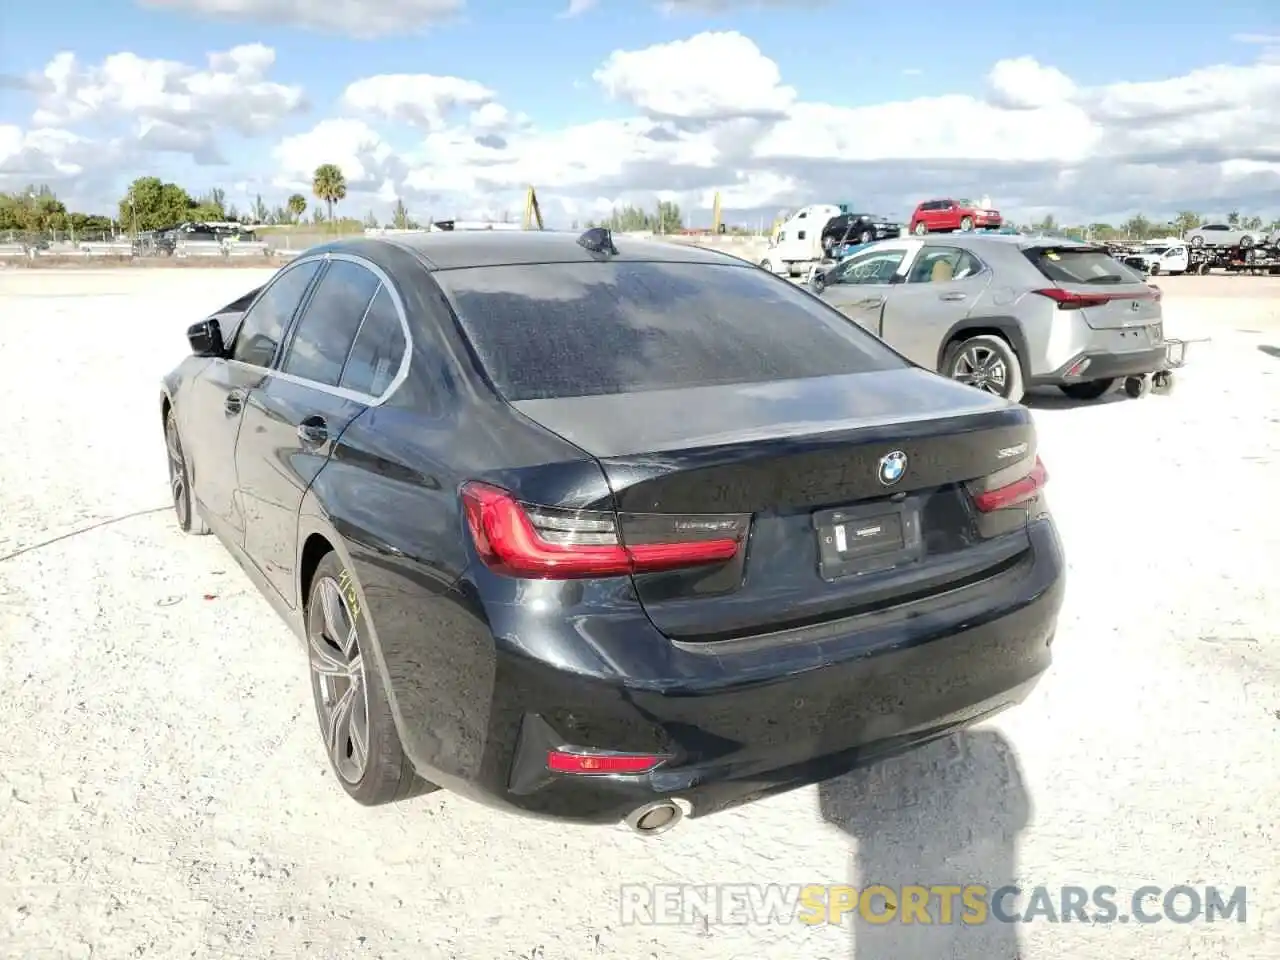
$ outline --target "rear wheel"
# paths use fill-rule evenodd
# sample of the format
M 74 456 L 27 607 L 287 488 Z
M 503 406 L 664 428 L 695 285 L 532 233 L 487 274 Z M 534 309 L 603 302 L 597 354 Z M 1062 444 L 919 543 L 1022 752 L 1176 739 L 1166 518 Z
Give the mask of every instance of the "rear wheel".
M 394 802 L 433 789 L 418 777 L 403 752 L 376 664 L 369 656 L 370 635 L 353 578 L 332 551 L 321 559 L 311 583 L 306 611 L 306 634 L 313 696 L 322 737 L 330 765 L 343 789 L 360 804 L 370 806 Z
M 1202 247 L 1205 242 L 1203 236 L 1198 235 L 1191 238 L 1190 245 L 1194 247 Z
M 1058 385 L 1061 392 L 1071 399 L 1082 401 L 1090 401 L 1100 398 L 1112 387 L 1115 382 L 1114 378 L 1109 378 L 1076 383 Z
M 1016 353 L 1008 343 L 998 336 L 984 334 L 955 342 L 948 348 L 943 367 L 944 374 L 962 383 L 1015 402 L 1020 402 L 1024 393 L 1022 372 Z
M 1248 235 L 1246 235 L 1241 237 L 1239 245 L 1242 250 L 1248 250 L 1254 246 L 1254 238 Z
M 969 232 L 973 230 L 974 224 L 972 217 L 965 217 L 960 220 L 960 230 L 963 232 Z
M 760 262 L 760 268 L 768 272 L 773 272 L 773 268 L 771 263 L 769 259 L 765 259 Z
M 863 230 L 859 237 L 859 242 L 862 244 L 867 244 L 871 242 L 873 238 L 873 233 L 869 230 Z
M 179 527 L 184 532 L 196 535 L 204 535 L 210 532 L 208 527 L 195 509 L 190 480 L 190 473 L 185 456 L 174 411 L 171 407 L 165 418 L 165 434 L 171 494 L 171 498 Z
M 914 233 L 921 236 L 925 235 L 928 231 L 927 225 L 923 222 L 918 222 L 914 228 Z

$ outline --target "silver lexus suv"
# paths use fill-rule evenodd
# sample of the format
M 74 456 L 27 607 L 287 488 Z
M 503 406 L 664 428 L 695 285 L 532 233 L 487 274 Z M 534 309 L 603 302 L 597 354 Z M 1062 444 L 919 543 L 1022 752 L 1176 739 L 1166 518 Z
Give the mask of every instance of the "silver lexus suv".
M 1098 246 L 1057 238 L 991 234 L 950 234 L 882 240 L 823 271 L 815 271 L 808 284 L 814 293 L 919 365 L 1017 402 L 1028 387 L 1054 385 L 1071 398 L 1090 401 L 1103 395 L 1118 379 L 1143 376 L 1163 371 L 1166 361 L 1160 290 Z

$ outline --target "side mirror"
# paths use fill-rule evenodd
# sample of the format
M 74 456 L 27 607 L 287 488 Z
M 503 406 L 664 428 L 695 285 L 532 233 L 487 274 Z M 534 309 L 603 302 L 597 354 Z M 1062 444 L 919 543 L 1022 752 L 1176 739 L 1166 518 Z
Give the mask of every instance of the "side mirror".
M 200 357 L 218 357 L 223 355 L 224 347 L 222 334 L 219 322 L 215 319 L 210 319 L 193 325 L 187 329 L 187 337 L 193 354 Z

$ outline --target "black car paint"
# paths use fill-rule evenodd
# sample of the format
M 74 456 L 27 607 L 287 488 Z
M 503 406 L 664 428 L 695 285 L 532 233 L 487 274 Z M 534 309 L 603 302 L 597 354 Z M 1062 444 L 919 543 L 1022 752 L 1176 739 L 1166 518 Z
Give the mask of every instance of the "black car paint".
M 770 630 L 723 636 L 724 606 L 696 640 L 671 639 L 653 627 L 631 577 L 559 582 L 506 579 L 479 563 L 465 530 L 457 489 L 469 478 L 496 483 L 527 501 L 596 508 L 612 504 L 616 487 L 637 489 L 669 469 L 690 436 L 663 435 L 655 406 L 644 442 L 611 446 L 605 417 L 575 443 L 556 433 L 554 404 L 514 409 L 489 390 L 419 252 L 386 242 L 350 241 L 320 249 L 366 257 L 394 279 L 413 324 L 412 362 L 405 386 L 382 405 L 340 411 L 343 424 L 320 452 L 299 450 L 295 427 L 319 402 L 309 391 L 227 361 L 190 357 L 165 382 L 164 404 L 176 407 L 185 438 L 200 438 L 189 454 L 201 513 L 299 638 L 308 578 L 323 549 L 333 549 L 349 571 L 374 640 L 370 655 L 380 672 L 406 754 L 424 778 L 479 801 L 531 814 L 587 822 L 614 822 L 641 803 L 666 795 L 688 799 L 696 816 L 838 773 L 857 763 L 927 741 L 1023 698 L 1050 662 L 1050 646 L 1065 581 L 1061 547 L 1041 497 L 1029 521 L 987 516 L 976 523 L 993 552 L 984 577 L 906 604 L 875 604 L 844 611 L 810 609 Z M 831 445 L 831 386 L 811 382 L 792 405 L 770 403 L 749 385 L 720 414 L 699 408 L 703 441 L 724 440 L 701 465 L 709 469 L 758 460 L 751 439 L 823 429 L 794 443 L 797 456 Z M 889 391 L 922 416 L 858 435 L 870 455 L 930 432 L 928 412 L 967 410 L 968 424 L 1031 437 L 1027 410 L 990 403 L 969 389 L 912 369 Z M 543 766 L 548 745 L 669 753 L 672 760 L 645 777 L 550 777 Z M 755 494 L 805 486 L 792 458 L 761 469 Z M 827 504 L 885 493 L 844 474 L 846 492 L 810 491 L 810 500 Z M 945 444 L 926 456 L 930 484 L 949 482 Z M 858 394 L 844 390 L 846 428 L 858 429 Z M 246 391 L 244 422 L 224 411 L 233 390 Z M 466 262 L 468 237 L 445 251 Z M 261 530 L 247 530 L 268 509 L 274 512 Z M 932 426 L 965 427 L 934 416 Z M 727 259 L 691 250 L 683 256 Z

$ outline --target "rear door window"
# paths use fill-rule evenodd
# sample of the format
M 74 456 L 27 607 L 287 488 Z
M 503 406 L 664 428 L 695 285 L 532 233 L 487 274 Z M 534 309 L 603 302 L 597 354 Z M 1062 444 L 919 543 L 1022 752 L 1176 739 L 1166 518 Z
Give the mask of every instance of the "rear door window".
M 467 340 L 498 391 L 509 401 L 624 393 L 788 380 L 900 368 L 904 362 L 868 334 L 803 290 L 755 269 L 707 264 L 618 262 L 504 266 L 438 271 L 433 275 L 448 296 Z
M 1076 284 L 1105 284 L 1145 282 L 1141 276 L 1113 257 L 1104 249 L 1083 247 L 1079 248 L 1032 248 L 1023 252 L 1045 277 L 1057 283 Z
M 330 265 L 318 284 L 295 328 L 281 366 L 282 373 L 330 386 L 338 385 L 346 359 L 372 299 L 380 284 L 378 277 L 363 266 L 346 260 L 335 260 Z

